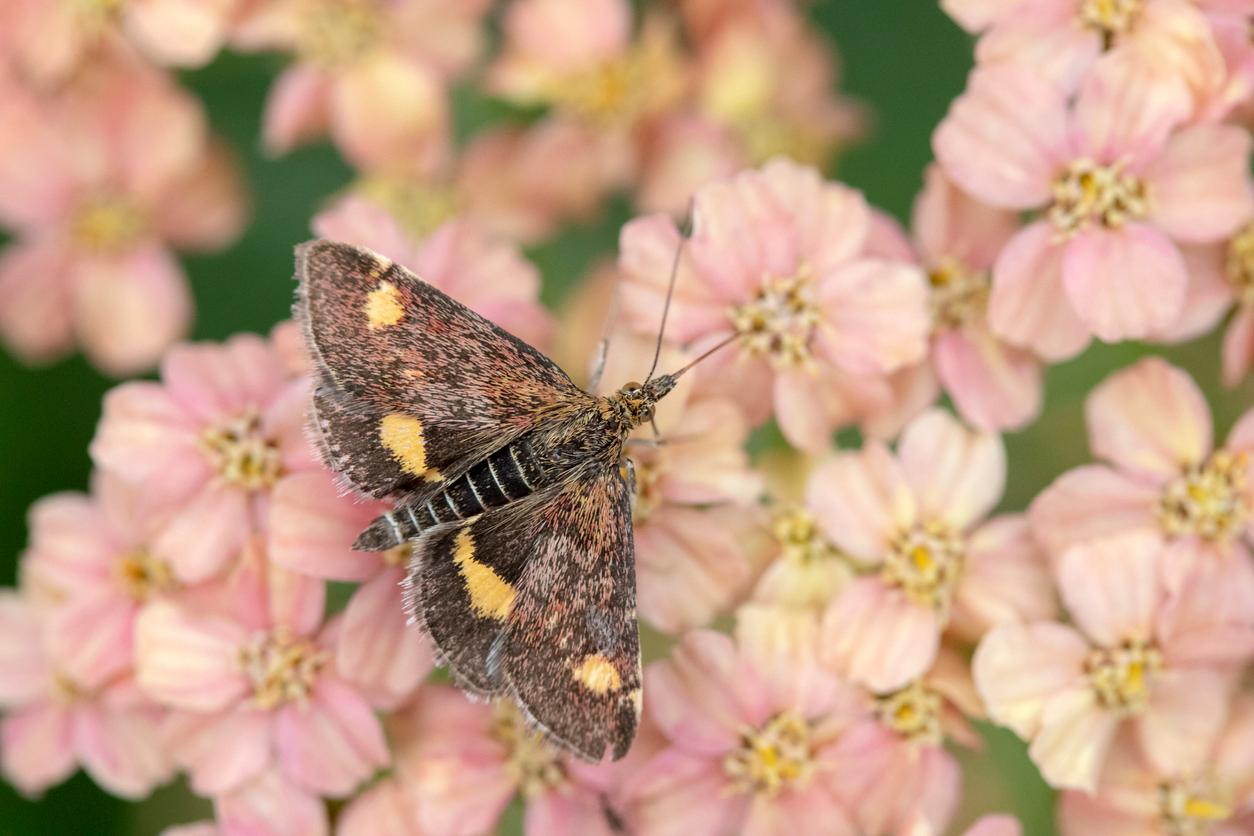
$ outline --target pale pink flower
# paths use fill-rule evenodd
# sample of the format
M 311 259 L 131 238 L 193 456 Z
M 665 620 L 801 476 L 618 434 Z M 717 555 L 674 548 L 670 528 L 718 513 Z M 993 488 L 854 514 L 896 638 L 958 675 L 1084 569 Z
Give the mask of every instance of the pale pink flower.
M 0 764 L 7 779 L 25 794 L 36 795 L 66 778 L 80 766 L 106 791 L 131 800 L 143 797 L 174 774 L 159 728 L 162 711 L 137 689 L 128 674 L 119 674 L 88 687 L 63 673 L 48 647 L 49 626 L 41 621 L 38 608 L 13 592 L 0 593 L 0 689 L 0 706 L 7 712 L 0 724 Z M 126 657 L 126 649 L 106 640 L 93 645 L 93 654 Z M 116 669 L 113 664 L 89 664 L 85 667 Z
M 623 787 L 624 819 L 631 831 L 652 834 L 855 834 L 858 829 L 824 777 L 838 755 L 836 748 L 842 729 L 858 715 L 860 699 L 855 692 L 813 662 L 774 667 L 769 677 L 727 635 L 703 630 L 687 634 L 668 659 L 650 664 L 645 677 L 645 710 L 665 738 L 665 747 L 631 774 Z
M 269 556 L 276 564 L 295 572 L 329 580 L 362 582 L 347 603 L 335 637 L 335 671 L 377 707 L 394 708 L 406 700 L 434 666 L 430 645 L 419 629 L 407 623 L 402 602 L 400 585 L 405 576 L 410 549 L 407 545 L 384 552 L 358 553 L 351 549 L 354 539 L 389 506 L 382 502 L 361 502 L 343 493 L 330 473 L 312 470 L 283 477 L 274 487 L 268 520 Z
M 46 640 L 61 673 L 83 688 L 96 690 L 132 667 L 134 622 L 143 603 L 171 592 L 177 586 L 170 565 L 149 552 L 148 541 L 154 534 L 156 520 L 142 511 L 136 491 L 117 480 L 98 474 L 93 481 L 93 494 L 64 493 L 49 496 L 36 503 L 29 511 L 30 544 L 22 559 L 23 585 L 47 625 Z
M 945 12 L 967 31 L 974 33 L 981 32 L 1019 6 L 1024 4 L 1025 0 L 940 0 L 940 6 Z
M 318 467 L 304 430 L 308 393 L 308 381 L 291 379 L 274 349 L 258 336 L 239 335 L 221 344 L 188 344 L 171 349 L 162 363 L 162 382 L 131 382 L 118 387 L 106 394 L 103 417 L 91 446 L 92 459 L 101 470 L 143 489 L 144 500 L 158 506 L 165 522 L 149 543 L 150 555 L 169 564 L 178 580 L 196 582 L 215 576 L 234 560 L 251 534 L 263 526 L 271 488 L 282 475 Z
M 324 603 L 324 582 L 289 572 L 266 560 L 261 547 L 251 546 L 215 596 L 191 600 L 154 602 L 146 606 L 136 624 L 136 677 L 141 689 L 162 705 L 175 709 L 166 730 L 174 758 L 188 772 L 194 792 L 218 798 L 221 804 L 234 795 L 250 793 L 252 781 L 278 780 L 292 798 L 344 797 L 390 760 L 382 730 L 367 700 L 339 676 L 335 665 L 337 620 L 320 628 Z M 282 773 L 269 780 L 265 775 L 270 766 Z
M 324 836 L 331 833 L 326 808 L 322 800 L 303 791 L 283 776 L 279 770 L 270 768 L 238 789 L 213 799 L 216 822 L 201 822 L 167 828 L 159 836 Z M 374 830 L 373 834 L 398 832 L 390 830 Z
M 1218 93 L 1227 79 L 1225 63 L 1205 13 L 1189 0 L 1136 0 L 1130 2 L 1099 0 L 1024 0 L 997 18 L 977 43 L 976 60 L 981 65 L 1015 61 L 1070 91 L 1075 90 L 1103 53 L 1116 53 L 1156 73 L 1166 73 L 1186 84 L 1199 104 Z
M 805 450 L 826 448 L 833 430 L 889 403 L 893 394 L 884 376 L 923 357 L 929 321 L 924 277 L 913 265 L 862 257 L 870 216 L 860 193 L 822 179 L 817 171 L 781 159 L 703 187 L 695 197 L 692 238 L 683 250 L 667 337 L 700 348 L 739 333 L 741 341 L 708 359 L 696 372 L 700 386 L 735 397 L 754 421 L 762 421 L 773 411 L 787 440 Z M 672 220 L 661 215 L 632 220 L 623 230 L 620 245 L 626 310 L 634 327 L 642 331 L 656 326 L 680 238 Z
M 0 335 L 12 350 L 28 361 L 45 361 L 61 355 L 79 342 L 93 363 L 110 374 L 127 374 L 150 368 L 164 350 L 186 331 L 193 311 L 186 277 L 170 248 L 213 249 L 231 242 L 241 229 L 245 209 L 235 169 L 223 148 L 212 144 L 198 104 L 165 77 L 128 61 L 92 66 L 54 98 L 39 99 L 0 73 L 0 223 L 14 230 L 14 241 L 0 255 Z
M 678 219 L 685 219 L 694 193 L 708 182 L 733 175 L 747 163 L 735 139 L 726 128 L 711 118 L 693 113 L 683 112 L 661 121 L 651 132 L 644 150 L 645 156 L 636 190 L 635 206 L 644 213 L 664 212 Z
M 526 260 L 516 245 L 489 232 L 473 220 L 453 218 L 424 230 L 421 218 L 409 218 L 363 196 L 350 196 L 314 217 L 313 227 L 318 236 L 365 246 L 415 272 L 418 276 L 517 336 L 543 349 L 552 332 L 552 319 L 539 301 L 540 277 L 538 270 Z
M 939 166 L 932 164 L 925 173 L 925 185 L 914 204 L 912 219 L 913 245 L 903 240 L 892 219 L 877 212 L 869 250 L 886 257 L 917 260 L 927 272 L 931 299 L 932 331 L 930 361 L 923 369 L 934 374 L 964 419 L 976 428 L 990 430 L 1019 429 L 1033 419 L 1040 410 L 1042 391 L 1042 362 L 1030 352 L 1009 345 L 993 334 L 988 325 L 987 312 L 992 265 L 1001 249 L 1018 229 L 1016 214 L 978 202 L 951 183 Z M 910 382 L 925 392 L 923 381 Z
M 1216 563 L 1230 572 L 1245 572 L 1239 564 L 1250 560 L 1241 543 L 1254 544 L 1254 481 L 1251 477 L 1251 457 L 1254 453 L 1254 409 L 1246 413 L 1232 431 L 1224 447 L 1213 446 L 1211 413 L 1203 394 L 1187 373 L 1151 356 L 1112 375 L 1088 395 L 1085 410 L 1091 448 L 1101 462 L 1066 471 L 1038 496 L 1029 510 L 1036 538 L 1055 556 L 1072 545 L 1127 531 L 1140 531 L 1181 546 L 1172 553 L 1185 561 L 1172 569 L 1178 575 L 1200 559 Z
M 435 685 L 422 689 L 410 707 L 390 717 L 389 728 L 397 752 L 393 783 L 369 801 L 370 810 L 357 814 L 369 821 L 401 821 L 406 827 L 386 832 L 464 836 L 492 831 L 510 801 L 519 796 L 524 804 L 523 832 L 532 836 L 612 835 L 608 813 L 617 776 L 629 767 L 636 754 L 616 763 L 589 764 L 553 748 L 539 732 L 527 728 L 517 708 L 508 700 L 489 704 L 473 703 L 451 686 Z M 649 750 L 649 743 L 638 738 L 634 746 Z
M 157 63 L 180 67 L 197 67 L 205 65 L 218 53 L 240 0 L 128 0 L 124 2 L 81 2 L 77 0 L 11 0 L 5 6 L 8 50 L 20 71 L 38 83 L 51 85 L 69 78 L 79 67 L 106 52 L 133 47 Z
M 868 442 L 860 453 L 840 453 L 816 469 L 808 484 L 808 503 L 824 532 L 864 573 L 844 586 L 825 614 L 820 645 L 822 657 L 839 672 L 877 692 L 891 691 L 922 675 L 934 662 L 943 631 L 950 629 L 963 638 L 976 639 L 993 624 L 1047 618 L 1054 612 L 1045 562 L 1031 538 L 1025 517 L 1008 514 L 985 520 L 1002 495 L 1005 481 L 1005 451 L 998 435 L 969 431 L 945 412 L 933 408 L 906 427 L 894 455 L 881 442 Z
M 309 139 L 329 133 L 344 155 L 357 166 L 424 170 L 444 155 L 449 138 L 446 82 L 471 65 L 481 47 L 481 20 L 489 4 L 478 0 L 450 4 L 436 0 L 275 0 L 257 5 L 235 28 L 234 43 L 242 49 L 293 52 L 297 59 L 274 83 L 266 109 L 263 131 L 265 143 L 272 152 L 282 153 Z
M 1061 833 L 1072 836 L 1100 833 L 1115 836 L 1137 836 L 1150 833 L 1207 833 L 1216 836 L 1247 836 L 1254 825 L 1254 697 L 1246 693 L 1235 698 L 1226 724 L 1213 744 L 1205 763 L 1196 769 L 1157 768 L 1144 757 L 1134 735 L 1124 732 L 1117 737 L 1099 779 L 1095 796 L 1073 791 L 1063 793 L 1059 812 Z
M 974 679 L 993 721 L 1007 726 L 1030 743 L 1029 754 L 1051 786 L 1093 791 L 1118 729 L 1130 727 L 1149 762 L 1159 769 L 1188 771 L 1203 767 L 1212 740 L 1224 722 L 1232 678 L 1228 672 L 1254 655 L 1254 570 L 1247 573 L 1243 591 L 1230 589 L 1230 580 L 1215 572 L 1197 572 L 1186 586 L 1174 591 L 1164 580 L 1164 550 L 1157 537 L 1134 532 L 1072 547 L 1059 558 L 1056 569 L 1060 591 L 1075 627 L 1051 621 L 997 626 L 981 642 L 973 660 Z
M 1229 125 L 1201 124 L 1174 130 L 1188 114 L 1188 97 L 1181 86 L 1120 55 L 1103 57 L 1085 80 L 1072 104 L 1060 89 L 1036 73 L 1015 65 L 999 65 L 973 72 L 967 92 L 954 103 L 932 139 L 936 154 L 949 177 L 980 200 L 1014 210 L 1042 209 L 1043 215 L 1011 238 L 994 265 L 989 317 L 994 332 L 1007 342 L 1029 348 L 1045 359 L 1061 360 L 1079 353 L 1091 333 L 1106 342 L 1153 336 L 1173 326 L 1183 309 L 1188 276 L 1177 242 L 1191 244 L 1214 243 L 1231 235 L 1254 211 L 1249 172 L 1250 135 Z

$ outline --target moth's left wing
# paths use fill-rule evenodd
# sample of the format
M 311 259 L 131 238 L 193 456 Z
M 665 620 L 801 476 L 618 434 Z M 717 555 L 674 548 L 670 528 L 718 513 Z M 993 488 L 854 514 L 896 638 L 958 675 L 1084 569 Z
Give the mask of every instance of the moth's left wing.
M 625 754 L 635 734 L 640 710 L 640 660 L 635 598 L 636 594 L 629 491 L 616 469 L 595 472 L 459 524 L 443 525 L 424 534 L 417 543 L 406 594 L 407 609 L 427 628 L 440 655 L 461 687 L 482 695 L 513 694 L 528 716 L 557 742 L 589 760 L 599 760 L 608 747 L 617 758 Z

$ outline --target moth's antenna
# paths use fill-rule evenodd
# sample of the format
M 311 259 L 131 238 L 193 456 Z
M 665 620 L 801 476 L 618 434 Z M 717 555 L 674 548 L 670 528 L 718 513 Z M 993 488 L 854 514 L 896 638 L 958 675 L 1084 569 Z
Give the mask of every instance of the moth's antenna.
M 676 371 L 670 374 L 671 377 L 677 379 L 689 370 L 721 349 L 745 335 L 737 331 L 725 338 L 704 352 L 698 357 Z
M 684 248 L 691 230 L 693 215 L 693 201 L 690 200 L 687 220 L 680 230 L 680 240 L 675 252 L 664 304 L 652 365 L 646 377 L 645 382 L 651 380 L 658 365 L 667 321 L 677 277 L 678 269 Z

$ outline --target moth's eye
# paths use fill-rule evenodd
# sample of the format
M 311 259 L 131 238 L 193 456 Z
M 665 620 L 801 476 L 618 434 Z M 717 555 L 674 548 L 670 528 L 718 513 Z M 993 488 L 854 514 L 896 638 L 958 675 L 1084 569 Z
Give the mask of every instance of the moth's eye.
M 642 384 L 636 381 L 628 381 L 623 387 L 623 391 L 628 392 L 635 392 L 640 390 Z

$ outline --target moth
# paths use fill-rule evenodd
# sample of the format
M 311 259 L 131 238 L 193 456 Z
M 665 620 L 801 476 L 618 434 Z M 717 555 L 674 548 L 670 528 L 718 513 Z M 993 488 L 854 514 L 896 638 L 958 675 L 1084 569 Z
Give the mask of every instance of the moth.
M 526 718 L 556 743 L 589 760 L 624 756 L 634 737 L 642 705 L 631 509 L 633 485 L 623 446 L 634 428 L 652 420 L 655 407 L 688 368 L 630 383 L 606 398 L 585 392 L 543 354 L 389 260 L 359 247 L 319 239 L 297 247 L 298 313 L 316 369 L 312 420 L 324 461 L 354 489 L 373 498 L 393 497 L 395 506 L 363 530 L 353 548 L 372 551 L 411 547 L 403 598 L 406 610 L 427 632 L 458 685 L 475 696 L 515 699 Z

